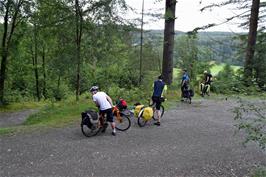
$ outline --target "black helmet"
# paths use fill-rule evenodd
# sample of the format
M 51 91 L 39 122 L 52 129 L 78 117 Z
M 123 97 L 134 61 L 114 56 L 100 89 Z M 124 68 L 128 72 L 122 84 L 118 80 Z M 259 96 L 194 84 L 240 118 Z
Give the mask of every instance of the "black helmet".
M 159 79 L 163 80 L 163 75 L 159 75 L 161 76 L 158 76 L 158 80 Z
M 99 87 L 97 86 L 93 86 L 90 88 L 90 92 L 97 91 L 98 91 Z

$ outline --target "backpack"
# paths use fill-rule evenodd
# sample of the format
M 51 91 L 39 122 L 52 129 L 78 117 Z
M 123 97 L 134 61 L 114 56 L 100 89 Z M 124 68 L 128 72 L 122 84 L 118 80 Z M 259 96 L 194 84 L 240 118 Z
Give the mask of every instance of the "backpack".
M 143 117 L 144 120 L 147 121 L 151 119 L 152 119 L 153 115 L 153 109 L 151 107 L 147 107 L 145 108 L 144 108 L 142 117 Z
M 83 125 L 87 125 L 90 129 L 93 125 L 94 124 L 98 122 L 98 113 L 96 111 L 88 110 L 81 113 L 82 120 L 82 123 Z
M 126 109 L 127 107 L 127 102 L 123 99 L 119 99 L 118 104 L 117 102 L 117 107 L 121 110 L 122 109 Z
M 137 105 L 135 108 L 134 112 L 134 116 L 137 117 L 138 117 L 139 113 L 144 106 L 145 105 Z

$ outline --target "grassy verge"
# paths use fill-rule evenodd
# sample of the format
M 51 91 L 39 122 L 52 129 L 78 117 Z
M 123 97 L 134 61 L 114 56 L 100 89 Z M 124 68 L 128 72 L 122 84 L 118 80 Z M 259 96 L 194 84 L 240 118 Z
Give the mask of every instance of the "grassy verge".
M 250 176 L 255 177 L 265 177 L 266 175 L 266 167 L 261 167 L 257 169 L 253 172 L 252 171 L 252 175 Z
M 43 129 L 51 127 L 62 127 L 76 121 L 80 121 L 80 113 L 85 110 L 88 109 L 95 109 L 95 107 L 92 102 L 87 99 L 84 98 L 77 102 L 73 100 L 69 100 L 55 104 L 53 103 L 48 104 L 42 107 L 39 112 L 30 116 L 29 117 L 22 125 L 18 126 L 4 128 L 0 128 L 0 135 L 15 134 L 15 133 L 26 132 L 31 131 L 37 129 Z
M 212 75 L 216 76 L 219 72 L 223 70 L 223 69 L 226 64 L 224 63 L 220 63 L 222 64 L 216 64 L 210 68 Z M 232 68 L 235 72 L 242 67 L 239 66 L 231 65 Z
M 15 103 L 9 104 L 2 106 L 0 106 L 0 112 L 12 112 L 20 110 L 31 109 L 38 109 L 49 103 L 46 102 L 25 102 L 21 103 Z

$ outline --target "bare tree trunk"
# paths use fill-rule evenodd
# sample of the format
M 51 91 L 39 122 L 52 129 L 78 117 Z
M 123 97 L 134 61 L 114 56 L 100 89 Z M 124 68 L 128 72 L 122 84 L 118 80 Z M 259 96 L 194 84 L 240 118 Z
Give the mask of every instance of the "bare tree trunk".
M 60 83 L 61 79 L 60 75 L 58 75 L 57 85 L 57 89 L 59 93 L 60 87 Z
M 20 7 L 21 7 L 22 3 L 24 2 L 21 0 L 18 1 L 14 8 L 14 12 L 13 16 L 10 16 L 11 6 L 11 0 L 7 0 L 5 5 L 5 9 L 4 22 L 4 28 L 2 42 L 2 52 L 1 56 L 2 58 L 1 62 L 0 79 L 0 105 L 3 104 L 4 104 L 4 88 L 6 76 L 7 61 L 8 57 L 9 48 L 13 34 L 15 30 Z M 11 19 L 10 31 L 8 34 L 8 26 L 9 28 L 8 21 L 10 17 Z
M 142 2 L 142 14 L 141 25 L 141 29 L 140 44 L 140 61 L 139 76 L 139 84 L 140 86 L 142 81 L 143 75 L 142 70 L 142 66 L 143 60 L 142 62 L 143 58 L 143 27 L 144 21 L 143 23 L 144 13 L 144 0 Z
M 163 63 L 162 72 L 164 79 L 164 80 L 167 84 L 171 84 L 172 83 L 173 71 L 173 57 L 174 41 L 175 29 L 174 31 L 175 19 L 175 14 L 176 0 L 166 0 L 165 22 L 164 37 L 163 59 Z
M 9 9 L 10 5 L 9 0 L 6 5 L 6 12 L 4 18 L 4 29 L 2 41 L 2 55 L 0 75 L 0 105 L 4 103 L 4 86 L 5 76 L 7 60 L 8 53 L 8 49 L 6 45 L 6 43 L 8 27 Z
M 40 96 L 39 81 L 38 65 L 38 57 L 37 52 L 38 48 L 37 43 L 37 28 L 35 23 L 34 26 L 34 56 L 33 54 L 34 61 L 33 63 L 34 67 L 35 79 L 36 91 L 36 95 L 39 102 L 41 98 Z
M 249 29 L 248 38 L 248 42 L 246 50 L 245 64 L 244 69 L 244 75 L 246 82 L 247 85 L 251 85 L 251 83 L 253 72 L 252 72 L 254 67 L 253 64 L 254 63 L 253 60 L 255 51 L 257 32 L 258 22 L 259 8 L 260 4 L 260 0 L 252 0 L 251 14 L 250 19 Z
M 80 72 L 81 58 L 80 54 L 81 48 L 81 43 L 82 31 L 83 19 L 81 9 L 79 2 L 79 0 L 75 0 L 76 19 L 76 55 L 77 67 L 76 88 L 76 98 L 77 102 L 79 100 L 80 88 Z
M 45 52 L 45 47 L 43 46 L 42 58 L 42 62 L 43 74 L 43 95 L 46 100 L 47 98 L 46 83 L 46 67 Z

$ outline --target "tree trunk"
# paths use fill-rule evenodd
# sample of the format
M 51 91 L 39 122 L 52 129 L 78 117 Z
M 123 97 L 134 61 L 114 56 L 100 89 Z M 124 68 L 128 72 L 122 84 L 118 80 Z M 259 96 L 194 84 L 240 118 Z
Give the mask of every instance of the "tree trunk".
M 60 82 L 61 78 L 59 74 L 58 76 L 57 85 L 57 90 L 59 93 L 60 89 Z
M 165 22 L 164 37 L 163 59 L 163 63 L 162 72 L 164 79 L 164 80 L 167 84 L 171 84 L 172 83 L 173 71 L 173 57 L 174 41 L 175 29 L 174 31 L 175 19 L 175 14 L 176 0 L 166 0 Z
M 7 50 L 3 48 L 2 59 L 1 63 L 0 78 L 0 105 L 4 104 L 4 89 L 5 79 L 6 73 L 7 57 L 8 57 L 7 54 Z
M 8 33 L 9 29 L 8 31 L 9 24 L 8 26 L 8 21 L 10 17 L 11 4 L 11 0 L 7 0 L 5 7 L 6 9 L 4 17 L 4 28 L 2 40 L 2 53 L 1 57 L 2 57 L 1 63 L 0 78 L 0 105 L 3 104 L 4 104 L 4 88 L 6 76 L 7 61 L 8 57 L 9 48 L 11 41 L 12 37 L 16 27 L 16 23 L 20 7 L 22 5 L 23 1 L 18 1 L 17 6 L 15 6 L 13 16 L 11 16 L 11 28 L 9 34 Z
M 42 60 L 43 64 L 42 62 L 43 74 L 43 95 L 46 100 L 47 98 L 46 83 L 46 67 L 45 52 L 45 48 L 43 45 Z
M 246 83 L 248 86 L 251 85 L 252 76 L 254 65 L 253 67 L 254 62 L 253 61 L 255 50 L 257 33 L 258 19 L 259 12 L 260 0 L 252 0 L 251 14 L 250 18 L 249 29 L 248 38 L 248 42 L 246 50 L 245 64 L 244 69 L 244 76 Z
M 4 18 L 4 29 L 2 41 L 2 53 L 1 57 L 2 57 L 1 63 L 0 78 L 0 105 L 4 103 L 4 88 L 5 76 L 7 60 L 8 54 L 7 55 L 8 50 L 6 46 L 7 33 L 8 29 L 8 25 L 9 7 L 9 0 L 6 5 L 6 12 Z
M 79 0 L 75 0 L 75 4 L 76 18 L 76 59 L 77 63 L 76 84 L 76 98 L 77 102 L 79 100 L 80 90 L 80 72 L 81 58 L 80 53 L 81 49 L 81 45 L 82 29 L 83 22 L 81 8 L 79 2 Z
M 142 16 L 141 25 L 141 29 L 140 44 L 140 64 L 139 68 L 140 66 L 139 71 L 139 84 L 140 86 L 143 78 L 142 67 L 143 60 L 142 62 L 143 58 L 143 26 L 144 22 L 143 24 L 144 12 L 144 0 L 142 2 Z
M 37 28 L 35 23 L 34 26 L 34 56 L 33 54 L 34 58 L 33 56 L 34 60 L 33 58 L 34 63 L 33 61 L 34 69 L 35 77 L 36 91 L 36 95 L 39 102 L 41 98 L 40 96 L 39 81 L 38 65 L 38 60 L 37 56 L 38 58 L 37 52 L 38 48 L 37 43 Z

